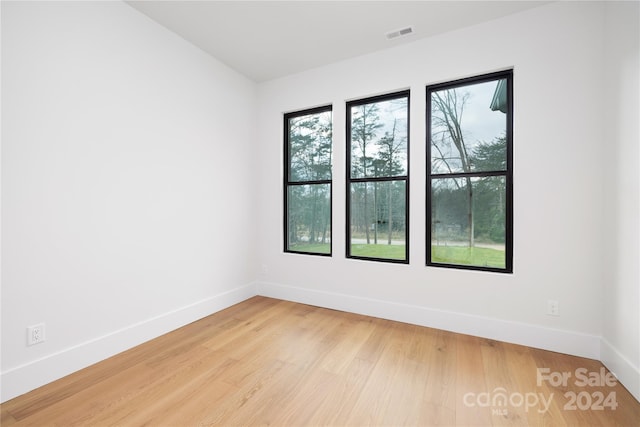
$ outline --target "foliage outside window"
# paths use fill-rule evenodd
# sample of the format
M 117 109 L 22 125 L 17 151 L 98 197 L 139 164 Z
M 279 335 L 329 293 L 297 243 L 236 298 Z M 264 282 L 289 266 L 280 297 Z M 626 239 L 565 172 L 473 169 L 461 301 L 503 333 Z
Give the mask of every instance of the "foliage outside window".
M 408 205 L 409 183 L 408 179 L 409 117 L 409 90 L 397 93 L 354 101 L 347 103 L 347 250 L 347 257 L 354 258 L 403 263 L 408 263 Z
M 286 114 L 284 118 L 285 154 L 284 210 L 285 214 L 284 232 L 285 252 L 291 252 L 331 256 L 331 250 L 332 138 L 332 106 L 327 106 Z
M 427 265 L 444 266 L 502 272 L 512 272 L 512 81 L 512 70 L 427 87 L 427 154 L 429 167 L 427 173 L 427 209 L 428 213 L 427 236 Z

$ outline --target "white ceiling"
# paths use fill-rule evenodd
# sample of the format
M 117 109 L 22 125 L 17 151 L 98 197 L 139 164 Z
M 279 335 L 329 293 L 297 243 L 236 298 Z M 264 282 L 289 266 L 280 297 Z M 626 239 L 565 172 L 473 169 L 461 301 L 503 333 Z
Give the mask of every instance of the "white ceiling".
M 547 3 L 539 1 L 198 1 L 132 0 L 128 4 L 256 82 L 269 80 L 352 57 L 369 53 L 426 37 L 494 19 Z M 385 33 L 412 25 L 414 34 L 392 40 L 385 38 Z

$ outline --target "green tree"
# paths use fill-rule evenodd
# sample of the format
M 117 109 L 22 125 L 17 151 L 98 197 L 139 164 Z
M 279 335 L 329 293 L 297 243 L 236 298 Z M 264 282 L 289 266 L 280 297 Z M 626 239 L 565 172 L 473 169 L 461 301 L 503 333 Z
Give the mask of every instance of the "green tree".
M 435 161 L 445 166 L 449 172 L 454 172 L 454 169 L 458 169 L 462 172 L 471 172 L 472 164 L 462 128 L 462 120 L 465 106 L 469 96 L 468 92 L 463 93 L 457 89 L 449 89 L 432 93 L 432 125 L 431 146 L 436 152 Z M 468 227 L 467 237 L 470 247 L 474 247 L 474 198 L 473 183 L 470 177 L 464 177 L 467 200 L 467 221 Z M 451 146 L 455 147 L 455 154 L 451 153 L 446 148 Z M 459 180 L 454 180 L 457 186 Z
M 484 177 L 476 183 L 478 204 L 485 208 L 476 213 L 476 236 L 485 236 L 496 242 L 504 243 L 506 230 L 505 229 L 506 212 L 505 211 L 506 181 L 498 177 Z M 489 143 L 484 142 L 477 145 L 473 151 L 472 162 L 477 170 L 507 170 L 507 152 L 506 136 L 502 136 Z
M 374 162 L 376 167 L 376 176 L 393 177 L 404 173 L 405 168 L 402 162 L 402 157 L 405 152 L 406 142 L 406 137 L 398 136 L 398 120 L 394 118 L 392 127 L 390 131 L 386 131 L 384 136 L 378 142 L 377 158 Z M 393 194 L 396 187 L 391 182 L 385 185 L 387 198 L 386 202 L 387 214 L 387 244 L 391 245 L 392 239 L 394 211 Z M 377 238 L 378 217 L 376 217 L 376 244 Z
M 296 117 L 289 121 L 289 145 L 290 181 L 295 182 L 313 181 L 331 179 L 332 140 L 331 133 L 331 113 L 322 113 Z M 289 242 L 294 244 L 300 241 L 300 236 L 307 236 L 308 243 L 314 243 L 318 241 L 325 244 L 330 219 L 327 207 L 328 191 L 328 186 L 323 184 L 294 185 L 289 188 Z
M 379 108 L 376 103 L 357 105 L 351 109 L 351 176 L 359 178 L 371 177 L 374 173 L 373 155 L 371 157 L 372 144 L 377 135 L 377 131 L 383 126 L 380 122 L 379 114 Z M 369 225 L 371 221 L 369 210 L 369 192 L 368 183 L 364 183 L 362 194 L 357 195 L 362 198 L 362 204 L 361 219 L 365 234 L 367 244 L 370 244 L 370 238 Z
M 471 162 L 476 170 L 506 170 L 507 166 L 507 160 L 506 151 L 507 149 L 506 136 L 501 136 L 490 143 L 482 142 L 474 147 Z

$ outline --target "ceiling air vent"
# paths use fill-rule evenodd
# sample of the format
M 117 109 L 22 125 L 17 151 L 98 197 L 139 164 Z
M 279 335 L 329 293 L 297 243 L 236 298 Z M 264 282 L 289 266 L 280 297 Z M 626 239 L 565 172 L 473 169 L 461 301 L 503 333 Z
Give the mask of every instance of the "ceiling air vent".
M 386 38 L 390 40 L 396 38 L 405 36 L 413 33 L 413 28 L 411 26 L 392 31 L 389 32 L 385 34 Z

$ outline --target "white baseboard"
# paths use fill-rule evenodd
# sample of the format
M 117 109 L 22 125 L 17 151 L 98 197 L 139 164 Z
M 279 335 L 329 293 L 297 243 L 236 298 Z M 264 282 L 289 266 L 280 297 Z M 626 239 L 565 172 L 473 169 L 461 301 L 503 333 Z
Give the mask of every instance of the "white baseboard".
M 246 285 L 138 323 L 31 362 L 9 369 L 0 374 L 0 402 L 6 401 L 154 338 L 252 297 L 258 295 L 387 319 L 502 341 L 568 354 L 600 360 L 616 375 L 621 383 L 640 401 L 640 370 L 625 358 L 605 339 L 597 336 L 503 320 L 367 298 L 263 282 Z
M 256 295 L 256 289 L 255 284 L 249 284 L 211 297 L 146 320 L 58 352 L 7 370 L 0 374 L 0 402 L 6 401 L 77 371 L 147 341 L 250 298 Z
M 271 283 L 260 282 L 256 284 L 258 295 L 270 297 L 381 318 L 481 337 L 594 359 L 600 359 L 600 337 L 576 332 L 542 327 L 534 325 L 424 307 L 314 290 Z
M 624 385 L 627 390 L 640 402 L 640 367 L 636 366 L 622 355 L 611 343 L 604 338 L 601 338 L 601 361 L 617 378 L 620 383 Z

